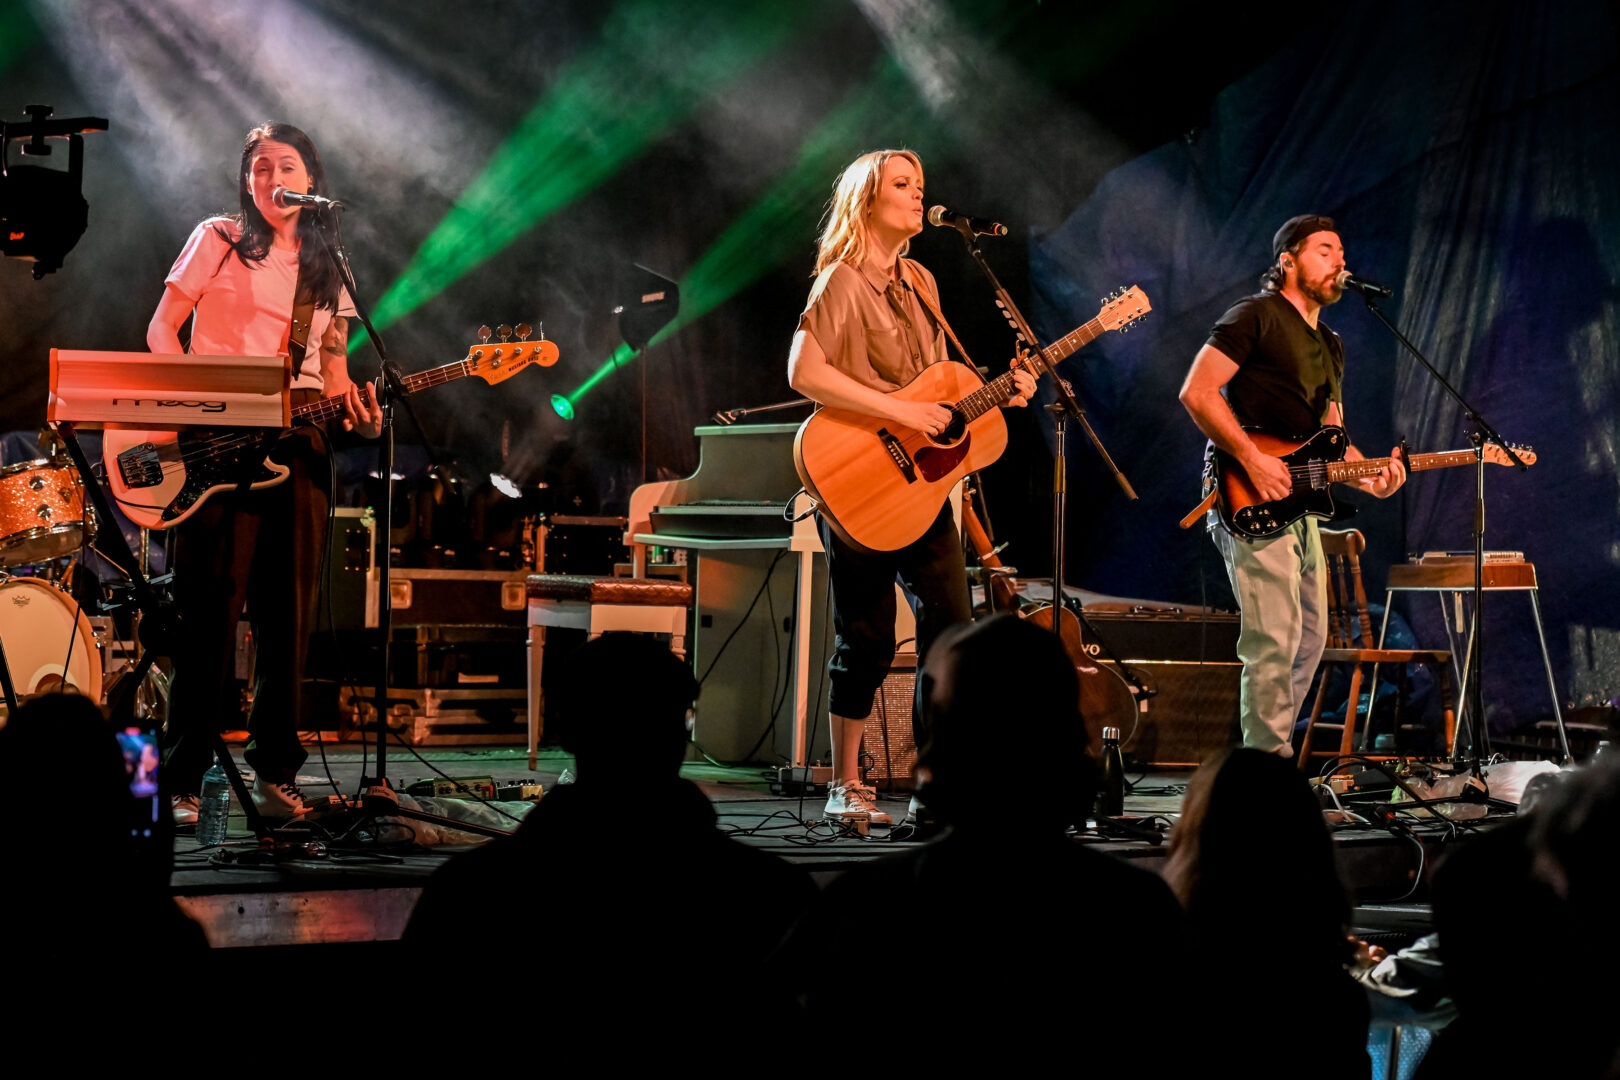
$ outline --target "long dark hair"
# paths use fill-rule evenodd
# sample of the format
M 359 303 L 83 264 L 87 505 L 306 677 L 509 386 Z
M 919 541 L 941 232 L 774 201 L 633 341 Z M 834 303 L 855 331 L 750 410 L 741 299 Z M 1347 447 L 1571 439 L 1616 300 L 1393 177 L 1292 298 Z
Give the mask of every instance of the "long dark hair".
M 215 230 L 246 267 L 254 268 L 267 257 L 275 234 L 254 203 L 249 180 L 249 166 L 261 142 L 270 141 L 291 145 L 300 155 L 309 174 L 312 194 L 328 196 L 324 167 L 318 151 L 309 136 L 298 128 L 283 122 L 266 122 L 249 131 L 245 138 L 238 175 L 239 212 L 229 217 L 239 225 L 239 236 L 233 239 L 225 225 L 216 225 Z M 299 215 L 297 233 L 300 240 L 298 302 L 313 301 L 317 307 L 336 312 L 340 294 L 340 281 L 321 232 L 320 214 L 305 212 Z
M 1334 859 L 1332 843 L 1314 795 L 1292 761 L 1253 749 L 1239 748 L 1218 752 L 1203 763 L 1188 783 L 1181 815 L 1173 834 L 1164 875 L 1198 932 L 1215 941 L 1223 927 L 1240 924 L 1254 913 L 1255 897 L 1266 897 L 1271 927 L 1295 957 L 1338 964 L 1345 956 L 1350 909 Z M 1257 829 L 1263 829 L 1264 843 L 1256 842 Z

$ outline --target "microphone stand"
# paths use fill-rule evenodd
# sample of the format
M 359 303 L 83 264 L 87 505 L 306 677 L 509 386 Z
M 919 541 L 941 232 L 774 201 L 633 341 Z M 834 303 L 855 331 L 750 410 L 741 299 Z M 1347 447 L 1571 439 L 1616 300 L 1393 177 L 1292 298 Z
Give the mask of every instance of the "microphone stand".
M 319 209 L 331 212 L 332 235 L 329 239 L 322 230 L 317 230 L 379 358 L 379 376 L 375 386 L 377 403 L 382 410 L 382 430 L 379 437 L 379 473 L 383 495 L 374 511 L 377 534 L 382 549 L 378 620 L 381 644 L 381 656 L 375 691 L 376 729 L 376 776 L 361 778 L 362 801 L 360 823 L 385 817 L 405 818 L 490 837 L 510 835 L 506 831 L 401 806 L 387 776 L 387 694 L 390 683 L 391 625 L 391 526 L 394 453 L 393 438 L 393 409 L 395 401 L 401 402 L 419 431 L 421 427 L 412 409 L 400 369 L 390 357 L 361 300 L 341 237 L 340 220 L 341 202 Z
M 1474 545 L 1473 607 L 1469 654 L 1464 662 L 1466 670 L 1473 673 L 1464 707 L 1469 744 L 1468 761 L 1470 772 L 1476 777 L 1481 777 L 1481 760 L 1490 756 L 1489 732 L 1484 720 L 1483 678 L 1484 674 L 1483 577 L 1485 517 L 1485 445 L 1497 445 L 1522 472 L 1528 467 L 1501 436 L 1424 355 L 1378 308 L 1369 292 L 1358 289 L 1367 309 L 1422 366 L 1429 374 L 1464 411 L 1472 426 L 1466 434 L 1475 447 L 1476 467 L 1475 503 L 1472 526 Z M 1556 714 L 1564 765 L 1573 762 L 1561 711 Z M 1453 764 L 1466 760 L 1452 747 Z
M 959 219 L 953 223 L 960 234 L 970 256 L 988 280 L 1004 315 L 1027 346 L 1029 359 L 1034 360 L 1035 376 L 1050 374 L 1059 400 L 1045 407 L 1054 417 L 1056 445 L 1053 482 L 1053 569 L 1052 582 L 1053 632 L 1061 634 L 1064 599 L 1063 588 L 1064 538 L 1067 486 L 1065 448 L 1065 419 L 1075 420 L 1129 501 L 1139 498 L 1128 480 L 1114 462 L 1092 426 L 1070 383 L 1057 374 L 1054 363 L 1008 292 L 1004 288 L 984 257 L 970 221 Z
M 810 398 L 800 398 L 761 406 L 718 411 L 712 417 L 713 422 L 720 425 L 731 425 L 743 418 L 754 414 L 788 409 L 812 403 Z

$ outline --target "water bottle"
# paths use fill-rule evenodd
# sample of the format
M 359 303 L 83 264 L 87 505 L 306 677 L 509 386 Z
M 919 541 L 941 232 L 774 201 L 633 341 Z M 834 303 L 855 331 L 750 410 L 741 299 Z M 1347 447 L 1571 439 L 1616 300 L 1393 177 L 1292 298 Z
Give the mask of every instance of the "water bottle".
M 226 839 L 231 793 L 228 776 L 217 758 L 204 775 L 200 793 L 196 838 L 200 846 L 212 846 L 222 843 Z
M 1103 728 L 1102 773 L 1102 786 L 1099 798 L 1098 814 L 1102 817 L 1117 817 L 1122 815 L 1125 781 L 1125 769 L 1119 743 L 1120 731 L 1118 727 L 1107 726 Z

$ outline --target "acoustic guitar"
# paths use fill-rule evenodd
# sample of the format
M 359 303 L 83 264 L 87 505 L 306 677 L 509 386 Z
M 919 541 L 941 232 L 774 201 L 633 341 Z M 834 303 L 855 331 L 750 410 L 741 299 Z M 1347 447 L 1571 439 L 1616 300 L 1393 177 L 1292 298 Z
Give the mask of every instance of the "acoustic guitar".
M 1306 440 L 1286 440 L 1258 432 L 1248 433 L 1260 451 L 1287 463 L 1291 476 L 1291 494 L 1279 500 L 1263 502 L 1244 468 L 1232 457 L 1217 449 L 1214 460 L 1215 504 L 1221 521 L 1233 534 L 1252 539 L 1262 539 L 1277 535 L 1308 514 L 1326 519 L 1342 514 L 1332 498 L 1331 485 L 1378 475 L 1392 459 L 1372 458 L 1349 461 L 1343 460 L 1351 442 L 1341 426 L 1327 425 Z M 1444 452 L 1412 454 L 1404 461 L 1408 472 L 1473 465 L 1477 459 L 1473 448 Z M 1507 466 L 1515 464 L 1501 447 L 1487 443 L 1483 458 L 1493 464 Z M 1514 446 L 1514 451 L 1527 466 L 1534 463 L 1537 455 L 1530 448 Z M 1184 527 L 1197 516 L 1196 512 L 1183 522 Z
M 927 366 L 912 382 L 890 393 L 907 401 L 937 403 L 953 415 L 943 433 L 931 436 L 869 414 L 833 407 L 821 407 L 801 425 L 794 443 L 794 461 L 803 485 L 833 529 L 849 544 L 871 551 L 898 550 L 926 533 L 958 480 L 995 462 L 1007 446 L 1007 430 L 998 408 L 1014 396 L 1017 387 L 1011 370 L 986 383 L 973 368 L 961 363 L 943 362 Z M 1151 304 L 1140 288 L 1132 286 L 1107 300 L 1097 316 L 1046 348 L 1054 364 L 1110 330 L 1124 330 L 1148 313 Z
M 260 457 L 264 449 L 265 431 L 239 428 L 171 431 L 105 430 L 103 444 L 103 463 L 109 487 L 118 506 L 135 524 L 152 529 L 168 529 L 189 518 L 214 493 L 242 485 L 244 470 L 253 470 L 247 485 L 256 490 L 281 483 L 291 471 L 287 467 Z M 560 355 L 553 341 L 500 341 L 473 345 L 462 361 L 403 377 L 407 394 L 474 375 L 494 386 L 533 365 L 548 367 L 556 363 Z M 342 396 L 336 395 L 293 409 L 293 425 L 326 423 L 343 415 Z

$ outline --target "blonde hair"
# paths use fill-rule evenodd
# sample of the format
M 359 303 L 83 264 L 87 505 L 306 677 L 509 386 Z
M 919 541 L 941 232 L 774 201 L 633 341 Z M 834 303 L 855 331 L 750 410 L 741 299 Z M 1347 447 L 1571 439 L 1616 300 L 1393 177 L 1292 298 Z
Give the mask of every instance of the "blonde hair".
M 862 154 L 844 170 L 836 184 L 825 214 L 814 272 L 818 274 L 834 263 L 842 261 L 858 267 L 864 262 L 867 251 L 867 232 L 864 220 L 876 196 L 886 164 L 895 156 L 904 156 L 915 166 L 920 180 L 923 170 L 920 159 L 913 151 L 902 149 L 885 149 Z M 899 250 L 902 257 L 910 249 L 908 240 Z

